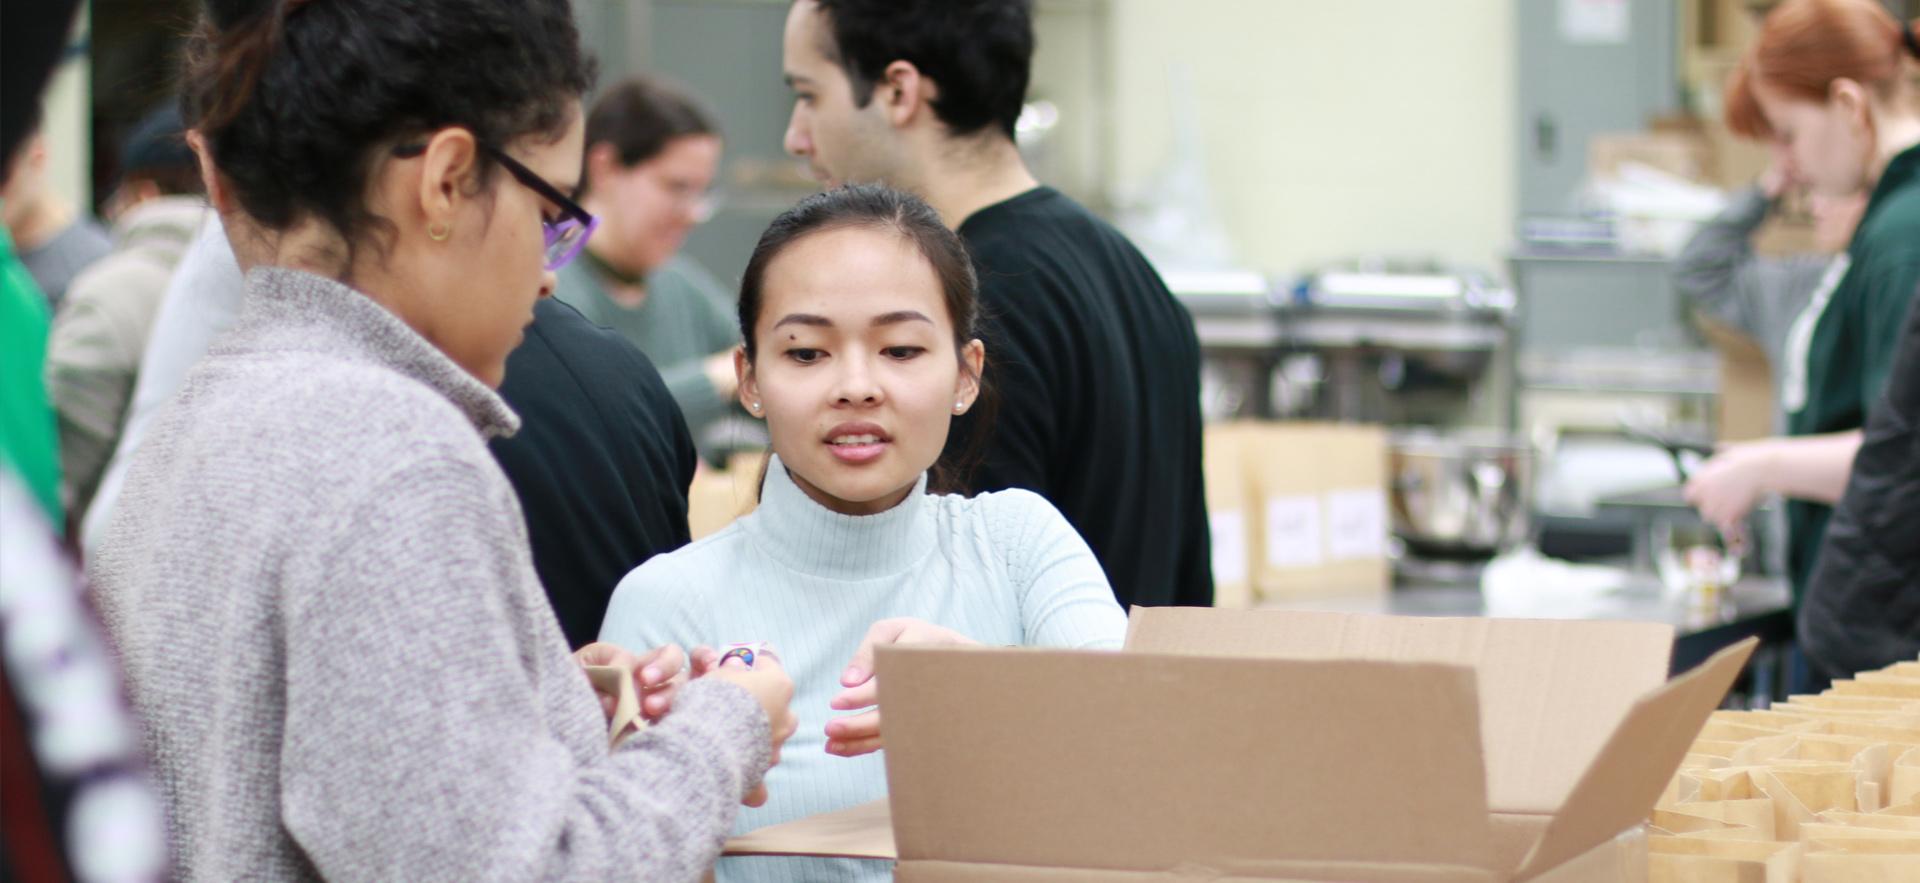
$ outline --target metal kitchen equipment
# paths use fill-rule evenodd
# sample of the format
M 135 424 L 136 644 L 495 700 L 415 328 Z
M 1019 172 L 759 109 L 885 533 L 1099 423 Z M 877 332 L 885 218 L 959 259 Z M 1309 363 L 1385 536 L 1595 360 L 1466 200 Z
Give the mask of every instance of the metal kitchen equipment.
M 1530 540 L 1535 452 L 1526 442 L 1496 431 L 1440 431 L 1421 429 L 1397 433 L 1390 441 L 1390 501 L 1394 533 L 1406 548 L 1399 567 L 1403 577 L 1445 582 L 1477 579 L 1479 567 L 1490 558 Z
M 1188 279 L 1170 274 L 1167 282 L 1194 315 L 1210 375 L 1233 387 L 1234 410 L 1211 417 L 1304 418 L 1395 424 L 1460 425 L 1511 425 L 1511 320 L 1515 300 L 1510 290 L 1484 274 L 1429 261 L 1370 258 L 1329 265 L 1289 283 L 1269 286 L 1261 297 L 1240 289 L 1224 292 L 1224 280 Z

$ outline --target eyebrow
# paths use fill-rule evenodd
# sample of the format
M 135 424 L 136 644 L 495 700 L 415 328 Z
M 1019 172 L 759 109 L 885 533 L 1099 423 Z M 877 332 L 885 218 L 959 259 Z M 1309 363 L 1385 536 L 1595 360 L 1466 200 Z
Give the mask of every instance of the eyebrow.
M 874 327 L 878 327 L 916 321 L 934 324 L 926 314 L 914 310 L 902 310 L 879 315 L 873 318 L 870 324 Z M 794 313 L 782 318 L 774 324 L 773 328 L 778 328 L 789 324 L 828 328 L 834 327 L 834 323 L 826 317 L 814 314 Z
M 811 314 L 796 313 L 787 315 L 774 324 L 775 329 L 790 324 L 794 324 L 817 327 L 833 327 L 833 323 L 827 317 Z
M 785 73 L 783 76 L 784 83 L 791 89 L 804 84 L 811 84 L 812 80 L 802 75 L 791 73 Z
M 872 320 L 871 325 L 876 327 L 912 321 L 920 321 L 933 324 L 931 319 L 924 314 L 913 310 L 904 310 L 884 314 L 876 317 Z

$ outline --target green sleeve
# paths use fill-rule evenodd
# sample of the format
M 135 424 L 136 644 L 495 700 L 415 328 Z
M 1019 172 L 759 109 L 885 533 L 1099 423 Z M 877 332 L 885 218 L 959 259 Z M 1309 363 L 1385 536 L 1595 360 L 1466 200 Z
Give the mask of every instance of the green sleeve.
M 698 296 L 700 322 L 706 344 L 705 351 L 711 353 L 722 351 L 739 343 L 741 338 L 737 315 L 737 297 L 705 268 L 689 259 L 676 262 L 680 277 Z
M 671 365 L 656 365 L 669 392 L 682 411 L 683 418 L 697 437 L 707 424 L 723 415 L 729 407 L 730 400 L 722 399 L 704 372 L 704 359 L 694 359 Z
M 56 527 L 65 524 L 59 497 L 60 472 L 56 423 L 43 377 L 50 322 L 48 303 L 14 253 L 10 237 L 0 228 L 0 463 L 12 468 L 23 480 Z
M 696 339 L 684 343 L 689 353 L 677 363 L 656 359 L 656 363 L 671 394 L 679 405 L 690 428 L 698 435 L 703 427 L 727 413 L 733 399 L 721 397 L 705 373 L 705 363 L 708 357 L 734 346 L 739 339 L 731 298 L 712 275 L 697 263 L 684 257 L 675 259 L 659 270 L 649 283 L 656 287 L 652 296 L 671 299 L 685 317 L 689 331 Z

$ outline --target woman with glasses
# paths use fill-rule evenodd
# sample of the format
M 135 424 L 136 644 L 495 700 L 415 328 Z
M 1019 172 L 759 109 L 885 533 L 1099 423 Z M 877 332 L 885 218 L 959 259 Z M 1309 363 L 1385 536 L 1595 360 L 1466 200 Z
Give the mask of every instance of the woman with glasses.
M 711 426 L 730 411 L 735 388 L 731 351 L 740 342 L 728 292 L 703 267 L 678 253 L 691 230 L 712 212 L 709 193 L 721 155 L 722 140 L 708 116 L 686 95 L 657 82 L 638 77 L 613 86 L 595 102 L 586 122 L 586 173 L 581 201 L 602 223 L 580 260 L 560 273 L 556 297 L 631 341 L 657 365 L 696 439 L 708 444 Z
M 485 440 L 514 433 L 519 420 L 494 391 L 537 303 L 596 226 L 570 198 L 583 149 L 579 99 L 590 78 L 566 0 L 213 0 L 190 53 L 185 99 L 210 191 L 248 285 L 235 323 L 214 342 L 134 455 L 123 496 L 90 566 L 102 608 L 123 659 L 168 818 L 170 850 L 179 879 L 479 880 L 699 879 L 742 803 L 764 802 L 763 774 L 792 728 L 790 682 L 774 660 L 720 669 L 712 652 L 695 650 L 693 678 L 678 676 L 686 654 L 668 647 L 638 657 L 600 644 L 570 654 L 530 563 L 525 521 Z M 617 742 L 581 663 L 615 664 L 614 691 L 639 680 L 645 731 Z

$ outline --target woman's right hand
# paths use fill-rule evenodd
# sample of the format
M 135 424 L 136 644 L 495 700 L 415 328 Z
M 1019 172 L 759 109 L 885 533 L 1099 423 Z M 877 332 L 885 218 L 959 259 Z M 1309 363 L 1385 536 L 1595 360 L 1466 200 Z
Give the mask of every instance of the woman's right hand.
M 767 715 L 772 735 L 770 767 L 779 764 L 783 743 L 797 730 L 798 722 L 790 708 L 794 690 L 793 683 L 776 657 L 771 654 L 760 654 L 750 668 L 736 658 L 721 666 L 719 653 L 711 648 L 699 647 L 692 654 L 693 677 L 711 677 L 738 685 L 753 695 Z M 743 803 L 750 807 L 759 807 L 766 803 L 769 794 L 763 780 L 744 798 Z

